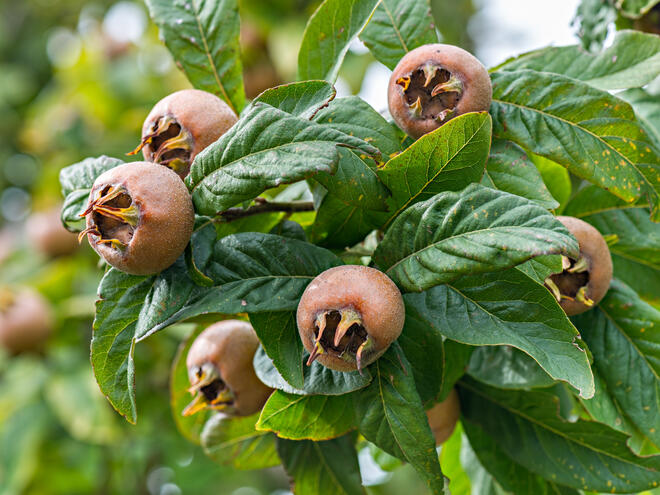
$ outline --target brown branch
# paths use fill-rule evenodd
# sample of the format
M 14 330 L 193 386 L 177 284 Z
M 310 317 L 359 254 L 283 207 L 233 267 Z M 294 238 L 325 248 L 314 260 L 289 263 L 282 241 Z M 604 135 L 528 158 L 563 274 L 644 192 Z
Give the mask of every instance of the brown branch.
M 276 202 L 269 202 L 261 197 L 254 200 L 258 203 L 246 209 L 242 208 L 230 208 L 223 212 L 218 213 L 216 218 L 223 222 L 230 222 L 254 215 L 266 213 L 280 212 L 289 213 L 312 211 L 314 210 L 314 203 L 310 201 Z

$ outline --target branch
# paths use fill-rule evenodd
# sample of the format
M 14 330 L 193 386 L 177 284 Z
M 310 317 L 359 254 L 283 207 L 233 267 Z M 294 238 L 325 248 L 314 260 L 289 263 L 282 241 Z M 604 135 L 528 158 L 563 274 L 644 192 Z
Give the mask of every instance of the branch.
M 310 201 L 276 202 L 269 202 L 261 197 L 256 199 L 257 204 L 246 209 L 242 208 L 230 208 L 223 212 L 217 213 L 217 218 L 222 222 L 230 222 L 250 216 L 265 213 L 279 212 L 292 213 L 310 211 L 314 211 L 314 203 Z

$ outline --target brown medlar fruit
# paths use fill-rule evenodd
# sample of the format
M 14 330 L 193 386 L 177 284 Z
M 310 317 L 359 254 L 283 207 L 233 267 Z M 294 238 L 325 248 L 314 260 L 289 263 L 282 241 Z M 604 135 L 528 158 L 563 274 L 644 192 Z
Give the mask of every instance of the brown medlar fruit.
M 452 389 L 447 398 L 443 401 L 436 404 L 430 409 L 426 411 L 427 418 L 436 442 L 436 447 L 445 442 L 452 434 L 460 415 L 460 411 L 458 395 L 455 389 Z
M 611 281 L 613 268 L 609 249 L 605 240 L 598 230 L 589 224 L 577 218 L 564 216 L 556 217 L 578 241 L 580 251 L 578 260 L 562 257 L 564 271 L 546 278 L 545 284 L 551 291 L 567 315 L 571 316 L 587 311 L 600 302 L 607 292 Z
M 214 324 L 204 330 L 194 341 L 187 355 L 186 363 L 191 386 L 189 390 L 196 398 L 184 409 L 183 415 L 188 416 L 205 409 L 222 411 L 230 415 L 247 416 L 255 413 L 261 409 L 273 390 L 262 383 L 258 378 L 253 367 L 253 357 L 259 345 L 259 341 L 251 325 L 247 322 L 236 320 L 225 320 Z
M 97 178 L 90 192 L 87 209 L 80 215 L 86 217 L 86 229 L 80 233 L 80 239 L 87 235 L 92 248 L 111 265 L 124 272 L 136 275 L 155 274 L 171 266 L 183 252 L 191 237 L 194 223 L 194 212 L 191 198 L 185 185 L 175 173 L 168 168 L 146 162 L 131 162 L 106 171 Z
M 60 217 L 60 208 L 58 207 L 49 210 L 33 214 L 27 219 L 26 226 L 26 234 L 31 243 L 39 251 L 47 256 L 52 257 L 63 256 L 71 254 L 78 248 L 77 236 L 73 233 L 68 231 L 62 224 Z
M 158 163 L 172 169 L 183 179 L 187 176 L 195 156 L 225 133 L 237 120 L 236 114 L 223 100 L 212 94 L 198 89 L 186 89 L 171 94 L 159 101 L 150 112 L 143 125 L 141 144 L 129 154 L 134 154 L 141 150 L 146 161 Z
M 33 290 L 25 288 L 17 290 L 13 290 L 6 288 L 0 288 L 0 344 L 13 354 L 29 351 L 37 351 L 42 349 L 46 340 L 53 330 L 54 324 L 53 314 L 49 304 L 41 295 Z
M 410 136 L 415 139 L 438 128 L 454 117 L 468 112 L 487 111 L 490 106 L 492 95 L 492 88 L 489 74 L 483 65 L 470 53 L 458 47 L 444 44 L 427 44 L 410 51 L 399 61 L 390 78 L 388 89 L 388 100 L 389 110 L 397 125 Z
M 318 359 L 322 365 L 337 371 L 360 371 L 381 356 L 400 334 L 404 325 L 405 311 L 402 295 L 392 280 L 379 270 L 361 265 L 344 265 L 331 268 L 318 275 L 307 287 L 300 300 L 297 310 L 297 325 L 303 345 L 310 353 L 307 365 Z

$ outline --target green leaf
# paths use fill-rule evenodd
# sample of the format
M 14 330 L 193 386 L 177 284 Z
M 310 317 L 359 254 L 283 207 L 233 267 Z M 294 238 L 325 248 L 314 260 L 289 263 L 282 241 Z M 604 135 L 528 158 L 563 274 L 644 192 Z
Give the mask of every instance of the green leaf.
M 87 158 L 81 162 L 66 167 L 61 170 L 59 176 L 62 194 L 65 199 L 63 204 L 61 217 L 67 228 L 72 231 L 82 231 L 85 227 L 85 220 L 79 216 L 86 208 L 90 191 L 97 177 L 104 172 L 125 163 L 119 159 L 104 156 L 93 158 Z
M 393 195 L 391 219 L 393 219 L 408 207 L 444 191 L 454 191 L 462 189 L 472 182 L 478 182 L 481 178 L 490 148 L 491 126 L 491 119 L 486 112 L 465 114 L 454 119 L 434 131 L 423 136 L 402 153 L 394 157 L 378 170 L 378 174 Z
M 646 89 L 636 88 L 617 93 L 617 96 L 623 99 L 631 104 L 639 121 L 644 128 L 655 141 L 657 145 L 660 145 L 660 104 L 658 95 L 649 93 Z
M 248 232 L 227 236 L 217 241 L 213 247 L 211 258 L 205 263 L 197 264 L 214 283 L 214 287 L 193 286 L 188 292 L 182 292 L 193 283 L 181 281 L 179 295 L 176 290 L 177 284 L 168 282 L 169 274 L 176 266 L 162 273 L 148 298 L 142 298 L 150 303 L 141 310 L 138 340 L 142 340 L 157 331 L 173 323 L 206 313 L 238 314 L 296 310 L 301 295 L 307 285 L 316 275 L 329 268 L 341 264 L 340 259 L 327 250 L 299 240 L 270 234 Z
M 616 5 L 623 15 L 632 18 L 638 18 L 651 10 L 658 2 L 658 0 L 618 0 Z
M 554 379 L 566 381 L 578 389 L 583 397 L 591 397 L 594 392 L 594 384 L 586 352 L 581 348 L 578 333 L 548 290 L 518 270 L 480 275 L 464 276 L 449 285 L 438 286 L 418 294 L 404 294 L 407 310 L 415 312 L 415 318 L 426 323 L 429 328 L 455 341 L 470 345 L 510 345 L 528 354 Z
M 516 268 L 524 273 L 529 277 L 543 285 L 545 281 L 551 274 L 560 273 L 563 271 L 561 255 L 550 255 L 548 256 L 540 256 L 532 259 L 516 267 Z
M 529 158 L 526 152 L 513 143 L 500 140 L 494 140 L 481 184 L 485 186 L 504 191 L 532 200 L 546 209 L 553 210 L 559 207 L 559 203 L 554 198 L 546 186 L 540 173 L 534 164 Z
M 529 200 L 500 191 L 474 184 L 459 193 L 449 192 L 439 194 L 428 200 L 409 207 L 394 221 L 374 255 L 374 260 L 404 291 L 421 291 L 443 283 L 448 283 L 463 275 L 504 270 L 537 256 L 551 254 L 565 254 L 574 258 L 577 254 L 577 243 L 564 227 L 548 211 Z
M 420 398 L 416 390 L 410 364 L 397 343 L 394 343 L 383 356 L 369 367 L 375 376 L 370 386 L 356 393 L 354 403 L 359 432 L 368 440 L 386 452 L 410 463 L 424 479 L 433 493 L 443 494 L 445 481 L 439 464 L 434 441 Z
M 612 95 L 565 76 L 528 70 L 492 73 L 493 89 L 493 102 L 491 108 L 493 119 L 493 132 L 497 137 L 514 141 L 519 145 L 566 167 L 569 171 L 630 203 L 646 194 L 653 207 L 653 218 L 660 219 L 660 180 L 660 153 L 636 121 L 630 105 Z
M 257 102 L 251 106 L 231 129 L 197 156 L 186 181 L 191 192 L 196 210 L 199 214 L 213 215 L 243 201 L 252 199 L 267 189 L 309 178 L 320 172 L 334 173 L 338 159 L 337 145 L 341 144 L 357 148 L 369 154 L 377 153 L 377 149 L 360 139 L 342 133 L 330 127 L 314 123 L 263 103 Z
M 299 79 L 324 79 L 331 82 L 335 81 L 341 65 L 351 43 L 358 35 L 369 20 L 379 0 L 324 0 L 310 19 L 305 30 L 298 57 Z
M 313 120 L 318 123 L 327 125 L 346 134 L 353 135 L 371 144 L 380 150 L 383 154 L 388 156 L 400 150 L 400 141 L 395 129 L 388 121 L 366 102 L 357 96 L 348 96 L 331 101 L 328 106 L 319 110 Z
M 532 153 L 528 153 L 529 156 L 541 175 L 546 186 L 553 197 L 560 205 L 557 211 L 561 212 L 563 207 L 570 199 L 572 191 L 572 186 L 571 177 L 567 169 L 555 162 L 544 157 Z
M 202 434 L 202 446 L 206 454 L 217 463 L 224 465 L 229 465 L 236 469 L 261 469 L 278 465 L 279 461 L 277 454 L 275 442 L 275 436 L 270 433 L 257 431 L 254 426 L 258 418 L 258 414 L 246 417 L 231 417 L 220 414 L 214 414 L 205 425 Z
M 342 436 L 356 427 L 352 399 L 350 395 L 331 396 L 325 395 L 296 395 L 276 390 L 266 402 L 256 425 L 257 430 L 274 432 L 278 437 L 293 440 L 313 440 L 318 441 L 327 440 Z
M 151 17 L 159 28 L 161 37 L 177 63 L 194 87 L 217 95 L 227 102 L 236 114 L 240 113 L 245 103 L 239 42 L 240 24 L 237 0 L 146 0 Z
M 99 286 L 91 345 L 91 360 L 95 376 L 101 390 L 115 409 L 131 423 L 135 423 L 137 419 L 135 396 L 135 368 L 133 356 L 137 323 L 140 311 L 156 277 L 145 277 L 128 275 L 112 268 L 105 274 Z
M 401 347 L 411 365 L 416 388 L 424 405 L 442 400 L 448 395 L 457 380 L 463 375 L 471 354 L 474 348 L 447 339 L 428 325 L 425 319 L 419 317 L 416 308 L 406 304 L 406 318 L 404 328 L 398 340 Z
M 202 429 L 209 418 L 210 414 L 207 410 L 201 411 L 191 416 L 183 416 L 182 413 L 185 408 L 191 401 L 193 397 L 188 390 L 190 385 L 186 363 L 186 358 L 191 346 L 195 339 L 201 332 L 204 329 L 200 326 L 192 330 L 189 336 L 179 345 L 171 368 L 169 388 L 170 388 L 170 405 L 175 423 L 179 432 L 189 441 L 200 446 Z
M 258 102 L 264 103 L 301 118 L 311 120 L 317 113 L 321 109 L 327 106 L 336 97 L 336 90 L 330 83 L 320 80 L 315 80 L 311 81 L 296 82 L 282 85 L 272 88 L 266 90 L 253 100 L 253 103 Z
M 393 70 L 401 58 L 410 51 L 422 45 L 439 42 L 435 29 L 430 2 L 426 0 L 382 0 L 376 9 L 370 21 L 360 35 L 360 39 L 364 42 L 376 59 Z
M 332 440 L 317 442 L 308 440 L 298 441 L 282 439 L 277 439 L 277 450 L 285 469 L 291 478 L 291 489 L 295 495 L 364 495 L 365 491 L 362 486 L 357 456 L 353 441 L 349 435 Z
M 579 491 L 559 485 L 551 481 L 546 480 L 514 461 L 479 425 L 467 423 L 465 428 L 472 449 L 479 461 L 500 485 L 508 492 L 518 495 L 579 495 Z
M 642 432 L 656 447 L 660 449 L 660 429 L 658 423 L 658 412 L 660 408 L 660 327 L 660 312 L 641 300 L 634 291 L 615 279 L 603 301 L 593 310 L 574 317 L 574 321 L 594 356 L 594 364 L 616 402 L 638 430 Z
M 650 269 L 648 265 L 642 263 L 638 263 L 629 259 L 612 254 L 612 259 L 615 276 L 635 289 L 638 294 L 657 309 L 660 309 L 660 270 Z
M 528 355 L 511 346 L 480 346 L 473 352 L 469 363 L 468 374 L 480 382 L 499 388 L 514 389 L 542 388 L 552 386 L 555 382 L 551 377 L 547 375 L 535 360 Z
M 657 486 L 660 476 L 660 456 L 636 457 L 626 445 L 627 436 L 603 424 L 580 420 L 570 423 L 558 415 L 558 399 L 551 394 L 538 391 L 524 392 L 494 389 L 465 378 L 460 387 L 461 406 L 464 428 L 468 433 L 473 426 L 479 426 L 508 457 L 524 467 L 548 480 L 577 489 L 613 493 L 627 493 L 640 491 Z
M 629 30 L 617 32 L 612 45 L 600 53 L 592 54 L 578 45 L 559 47 L 549 47 L 527 53 L 506 62 L 496 69 L 500 71 L 514 71 L 523 69 L 560 74 L 576 79 L 603 90 L 625 89 L 644 86 L 654 80 L 660 72 L 660 39 L 655 35 Z
M 637 208 L 641 206 L 646 206 L 643 201 L 637 202 L 632 204 L 626 202 L 604 190 L 592 185 L 587 185 L 578 190 L 570 199 L 562 213 L 565 215 L 581 218 L 611 210 L 620 209 Z
M 382 226 L 388 217 L 386 200 L 391 195 L 374 170 L 367 161 L 360 158 L 351 150 L 341 149 L 337 170 L 334 175 L 320 174 L 315 178 L 327 191 L 318 209 L 317 216 L 311 230 L 311 238 L 325 246 L 341 248 L 353 245 L 361 240 L 371 231 Z
M 254 360 L 254 368 L 260 380 L 268 386 L 291 394 L 302 395 L 343 395 L 365 387 L 373 380 L 369 369 L 363 369 L 361 375 L 357 371 L 351 372 L 340 372 L 329 369 L 317 362 L 312 363 L 312 366 L 303 366 L 304 382 L 302 388 L 295 388 L 284 379 L 264 350 L 260 348 L 256 352 Z M 299 362 L 307 361 L 306 357 Z

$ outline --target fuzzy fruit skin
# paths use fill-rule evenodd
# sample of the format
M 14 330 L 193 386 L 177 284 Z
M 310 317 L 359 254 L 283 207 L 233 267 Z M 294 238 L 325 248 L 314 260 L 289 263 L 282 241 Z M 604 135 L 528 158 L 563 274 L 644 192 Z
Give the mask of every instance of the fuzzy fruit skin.
M 374 341 L 374 352 L 364 358 L 364 367 L 378 359 L 401 333 L 405 319 L 405 309 L 402 296 L 398 288 L 387 275 L 376 269 L 359 265 L 343 265 L 328 269 L 316 277 L 306 288 L 300 300 L 297 310 L 297 325 L 304 348 L 311 353 L 314 349 L 313 342 L 315 338 L 315 323 L 317 315 L 325 311 L 353 308 L 361 315 L 364 328 Z M 322 365 L 337 371 L 355 371 L 357 367 L 355 362 L 349 362 L 328 354 L 320 354 L 317 359 Z
M 118 166 L 103 173 L 96 179 L 89 196 L 90 203 L 106 186 L 122 187 L 126 189 L 139 213 L 139 220 L 132 237 L 124 250 L 117 249 L 111 245 L 99 243 L 99 237 L 92 234 L 87 234 L 91 247 L 112 266 L 126 273 L 137 275 L 146 275 L 158 273 L 172 265 L 185 249 L 192 234 L 194 223 L 194 211 L 190 194 L 178 175 L 166 167 L 147 162 L 132 162 Z M 86 215 L 87 228 L 94 226 L 93 213 Z
M 21 289 L 12 294 L 13 302 L 7 306 L 4 310 L 0 309 L 0 344 L 10 352 L 14 354 L 24 352 L 41 350 L 46 340 L 53 330 L 54 324 L 54 318 L 49 303 L 38 293 L 30 289 Z
M 150 133 L 153 125 L 163 116 L 173 116 L 182 127 L 189 132 L 193 140 L 193 145 L 190 158 L 191 164 L 197 154 L 214 142 L 236 123 L 238 119 L 235 113 L 222 99 L 208 92 L 196 89 L 184 89 L 171 94 L 160 100 L 153 108 L 145 120 L 142 129 L 142 139 Z M 141 149 L 145 160 L 150 162 L 154 161 L 154 151 L 149 143 Z M 182 179 L 187 175 L 190 169 L 190 164 L 180 175 Z
M 596 228 L 584 221 L 574 217 L 558 216 L 557 218 L 578 241 L 580 249 L 580 256 L 585 256 L 588 262 L 589 281 L 587 287 L 586 295 L 594 302 L 594 306 L 600 302 L 607 292 L 612 278 L 613 269 L 610 251 L 604 238 Z M 582 313 L 592 308 L 578 301 L 562 299 L 560 303 L 566 314 L 570 316 Z
M 492 86 L 488 72 L 478 59 L 468 52 L 456 46 L 438 43 L 423 45 L 407 53 L 399 62 L 392 73 L 388 87 L 388 104 L 390 113 L 399 127 L 410 136 L 415 139 L 438 128 L 452 118 L 465 113 L 472 112 L 487 111 L 490 107 L 492 96 Z M 439 122 L 434 119 L 414 118 L 410 116 L 410 108 L 406 100 L 403 89 L 396 81 L 401 77 L 405 76 L 429 62 L 448 71 L 463 83 L 463 93 L 455 108 L 455 112 L 451 117 Z
M 445 442 L 452 434 L 460 415 L 460 411 L 458 395 L 456 389 L 452 389 L 447 398 L 443 401 L 436 404 L 430 409 L 426 411 L 427 418 L 436 442 L 436 447 Z
M 29 217 L 26 223 L 26 234 L 31 243 L 35 246 L 37 250 L 49 257 L 54 257 L 63 256 L 71 254 L 77 250 L 79 246 L 76 235 L 65 228 L 62 224 L 60 217 L 60 208 L 58 207 L 53 209 L 33 214 Z
M 247 322 L 236 320 L 226 320 L 215 323 L 204 330 L 196 339 L 189 350 L 186 361 L 190 383 L 194 383 L 195 376 L 194 369 L 205 363 L 211 363 L 215 366 L 226 385 L 234 394 L 234 404 L 232 410 L 224 412 L 240 416 L 247 416 L 255 413 L 261 409 L 273 390 L 262 383 L 257 377 L 253 367 L 253 357 L 259 345 L 259 341 L 251 325 Z

